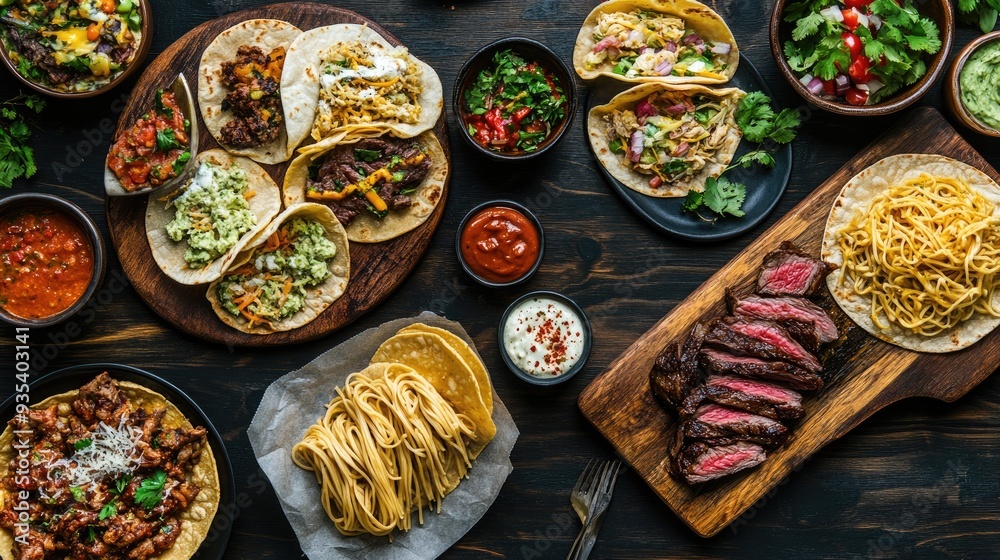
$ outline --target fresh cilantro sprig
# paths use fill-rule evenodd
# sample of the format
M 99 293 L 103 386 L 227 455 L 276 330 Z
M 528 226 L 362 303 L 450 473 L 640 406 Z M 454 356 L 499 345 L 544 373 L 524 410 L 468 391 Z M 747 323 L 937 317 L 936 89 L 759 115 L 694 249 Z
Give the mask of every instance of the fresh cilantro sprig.
M 989 33 L 996 25 L 1000 10 L 1000 0 L 958 0 L 957 7 L 960 17 L 964 22 L 978 25 L 983 33 Z
M 164 488 L 166 481 L 166 475 L 165 471 L 157 469 L 152 477 L 146 478 L 141 482 L 135 493 L 135 503 L 147 510 L 151 510 L 155 507 L 162 501 Z
M 32 177 L 37 171 L 33 150 L 28 144 L 31 132 L 22 113 L 29 111 L 39 113 L 45 108 L 45 102 L 36 95 L 19 93 L 15 98 L 0 102 L 0 188 L 11 188 L 14 180 L 21 177 L 28 178 Z
M 773 150 L 776 146 L 789 143 L 795 138 L 801 119 L 797 110 L 785 109 L 775 113 L 769 97 L 761 92 L 752 92 L 741 98 L 734 118 L 745 139 L 757 144 L 756 148 L 738 158 L 726 168 L 718 178 L 708 178 L 703 192 L 689 190 L 682 206 L 683 210 L 694 212 L 703 220 L 710 221 L 726 216 L 743 217 L 742 205 L 746 196 L 746 185 L 728 180 L 723 174 L 737 167 L 748 168 L 758 165 L 769 168 L 775 164 Z M 716 216 L 705 217 L 701 212 L 703 207 L 712 211 Z

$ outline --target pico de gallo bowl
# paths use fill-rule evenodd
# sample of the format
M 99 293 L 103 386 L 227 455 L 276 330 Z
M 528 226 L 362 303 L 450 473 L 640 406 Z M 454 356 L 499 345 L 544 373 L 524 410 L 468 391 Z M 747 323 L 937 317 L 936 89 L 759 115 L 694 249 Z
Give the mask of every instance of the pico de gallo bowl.
M 463 137 L 479 151 L 495 159 L 527 159 L 538 155 L 553 146 L 568 128 L 576 108 L 575 94 L 569 68 L 542 43 L 522 38 L 507 38 L 482 48 L 466 62 L 456 83 L 453 99 L 456 115 L 463 129 Z
M 846 114 L 887 113 L 907 107 L 927 91 L 943 69 L 954 33 L 950 0 L 935 0 L 918 4 L 913 0 L 804 0 L 791 2 L 778 0 L 771 22 L 772 51 L 787 80 L 800 94 L 825 109 Z

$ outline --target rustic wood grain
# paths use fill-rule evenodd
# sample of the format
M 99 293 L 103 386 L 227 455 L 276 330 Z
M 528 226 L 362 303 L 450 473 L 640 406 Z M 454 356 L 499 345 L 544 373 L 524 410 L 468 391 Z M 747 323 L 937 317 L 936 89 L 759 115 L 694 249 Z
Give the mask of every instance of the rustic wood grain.
M 240 332 L 221 322 L 205 298 L 206 285 L 190 286 L 177 283 L 163 273 L 153 259 L 147 239 L 144 219 L 146 197 L 107 197 L 107 217 L 113 243 L 125 272 L 142 299 L 161 317 L 183 331 L 209 341 L 235 346 L 274 346 L 314 339 L 339 329 L 366 313 L 390 295 L 408 276 L 425 252 L 444 212 L 451 175 L 449 170 L 441 196 L 441 201 L 426 221 L 415 229 L 389 241 L 375 244 L 350 243 L 351 275 L 346 292 L 313 321 L 297 329 L 269 334 L 257 335 Z M 232 13 L 201 24 L 176 41 L 154 60 L 143 73 L 119 120 L 115 136 L 129 128 L 151 106 L 156 90 L 167 87 L 181 71 L 195 90 L 202 51 L 224 30 L 240 22 L 257 18 L 268 18 L 288 21 L 303 30 L 339 23 L 366 24 L 397 46 L 401 42 L 377 23 L 352 11 L 320 4 L 303 2 L 271 5 Z M 200 151 L 221 147 L 199 119 Z M 433 130 L 450 159 L 450 154 L 445 117 L 443 113 Z M 289 162 L 263 166 L 280 187 Z
M 699 535 L 710 537 L 725 528 L 822 447 L 840 437 L 886 405 L 907 397 L 924 396 L 952 402 L 969 391 L 994 371 L 1000 360 L 1000 331 L 993 332 L 971 348 L 951 354 L 926 354 L 909 351 L 881 341 L 852 326 L 825 362 L 826 388 L 805 399 L 805 417 L 793 426 L 789 440 L 758 467 L 708 484 L 691 486 L 669 476 L 667 444 L 677 424 L 655 400 L 647 380 L 655 358 L 669 341 L 682 341 L 696 323 L 725 315 L 725 290 L 730 287 L 751 291 L 763 257 L 787 239 L 808 253 L 819 255 L 827 213 L 846 182 L 861 170 L 890 155 L 905 153 L 943 154 L 982 170 L 998 181 L 1000 176 L 934 109 L 925 108 L 917 111 L 842 167 L 782 219 L 740 253 L 632 345 L 583 391 L 579 399 L 580 409 L 655 492 Z M 827 308 L 835 313 L 833 301 L 827 301 Z

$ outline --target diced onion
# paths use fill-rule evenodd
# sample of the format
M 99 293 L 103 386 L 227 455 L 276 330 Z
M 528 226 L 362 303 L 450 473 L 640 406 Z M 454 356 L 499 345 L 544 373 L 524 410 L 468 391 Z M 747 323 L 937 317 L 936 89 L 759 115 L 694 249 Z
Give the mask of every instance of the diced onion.
M 882 21 L 880 17 L 874 14 L 870 14 L 872 15 L 867 16 L 870 22 L 874 26 L 874 30 L 877 31 L 882 27 Z
M 727 43 L 717 43 L 711 47 L 710 51 L 716 54 L 724 55 L 728 54 L 731 50 L 731 45 Z
M 844 21 L 844 17 L 842 11 L 838 6 L 834 5 L 824 9 L 819 12 L 823 17 L 831 21 L 835 22 L 840 23 Z
M 858 25 L 861 26 L 868 27 L 870 22 L 868 17 L 864 14 L 859 12 L 858 15 Z
M 815 76 L 806 86 L 807 90 L 814 95 L 819 95 L 823 90 L 823 84 L 821 79 Z
M 814 77 L 810 74 L 806 74 L 799 80 L 802 85 L 806 87 L 808 87 L 811 82 L 813 81 Z
M 666 76 L 670 74 L 673 67 L 673 63 L 668 60 L 665 60 L 656 65 L 654 69 L 656 73 L 662 76 Z
M 834 80 L 835 86 L 835 90 L 837 95 L 844 95 L 849 89 L 851 84 L 850 80 L 847 75 L 842 74 L 838 74 Z
M 884 87 L 884 85 L 880 80 L 876 79 L 872 79 L 866 84 L 870 93 L 873 94 L 875 93 Z
M 631 134 L 630 140 L 629 159 L 633 162 L 638 162 L 641 156 L 641 154 L 644 148 L 643 139 L 643 131 L 636 131 Z

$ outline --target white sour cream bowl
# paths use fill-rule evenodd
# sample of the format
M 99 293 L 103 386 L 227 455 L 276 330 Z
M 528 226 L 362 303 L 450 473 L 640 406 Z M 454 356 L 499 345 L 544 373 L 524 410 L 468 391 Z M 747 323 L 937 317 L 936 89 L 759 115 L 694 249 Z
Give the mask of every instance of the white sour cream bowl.
M 558 293 L 543 291 L 526 294 L 512 303 L 503 316 L 498 331 L 498 341 L 504 361 L 513 372 L 529 383 L 544 385 L 562 383 L 582 369 L 590 350 L 592 334 L 590 324 L 582 310 L 572 301 Z

